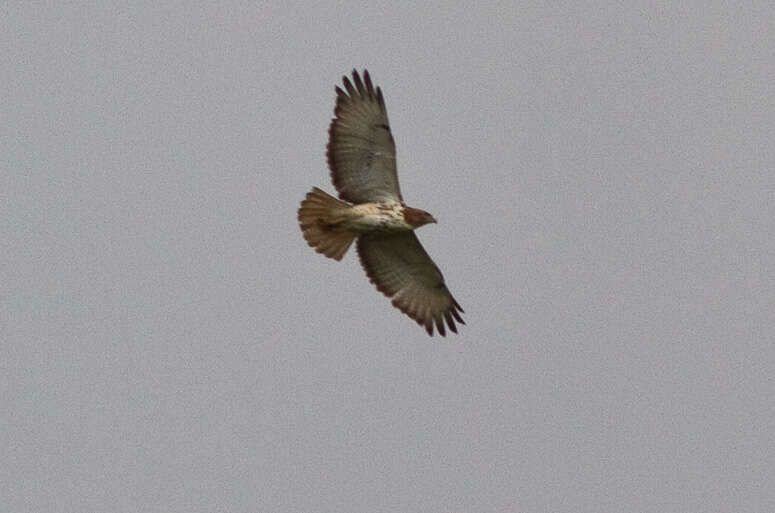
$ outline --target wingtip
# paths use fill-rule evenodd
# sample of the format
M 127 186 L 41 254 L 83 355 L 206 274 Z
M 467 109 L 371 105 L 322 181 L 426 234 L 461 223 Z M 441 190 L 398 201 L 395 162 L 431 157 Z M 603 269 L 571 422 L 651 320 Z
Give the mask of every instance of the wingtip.
M 452 316 L 449 311 L 445 311 L 447 312 L 444 312 L 444 319 L 445 319 L 448 326 L 453 333 L 458 333 L 454 318 Z
M 443 318 L 440 316 L 435 319 L 436 327 L 438 333 L 443 337 L 447 336 L 446 335 L 446 331 Z

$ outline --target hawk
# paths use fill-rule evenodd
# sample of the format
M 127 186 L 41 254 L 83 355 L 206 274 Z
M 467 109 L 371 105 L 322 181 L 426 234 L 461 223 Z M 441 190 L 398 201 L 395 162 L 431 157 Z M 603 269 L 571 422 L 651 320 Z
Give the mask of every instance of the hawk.
M 455 321 L 465 324 L 460 315 L 463 310 L 446 287 L 442 274 L 420 243 L 414 232 L 416 228 L 436 221 L 430 213 L 405 205 L 399 189 L 396 165 L 396 153 L 381 89 L 373 86 L 369 73 L 364 70 L 363 80 L 354 69 L 351 80 L 343 76 L 343 88 L 335 87 L 337 98 L 327 146 L 327 158 L 332 181 L 339 194 L 340 200 L 315 187 L 307 194 L 298 211 L 298 218 L 303 235 L 309 245 L 327 257 L 340 261 L 355 239 L 361 264 L 370 280 L 380 292 L 392 299 L 392 304 L 420 324 L 432 337 L 435 327 L 442 336 L 446 335 L 445 322 L 451 331 L 457 333 Z

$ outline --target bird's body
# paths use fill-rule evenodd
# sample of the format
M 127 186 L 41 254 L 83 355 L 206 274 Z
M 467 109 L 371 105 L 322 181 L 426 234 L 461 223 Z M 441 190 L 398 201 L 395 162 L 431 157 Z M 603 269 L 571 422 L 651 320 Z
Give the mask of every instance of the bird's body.
M 405 207 L 395 203 L 366 203 L 352 206 L 353 218 L 350 224 L 351 230 L 361 233 L 375 231 L 405 231 L 412 230 L 414 227 L 407 222 L 404 213 Z
M 422 220 L 422 211 L 408 207 L 396 202 L 379 202 L 375 203 L 349 204 L 347 208 L 343 206 L 333 212 L 329 218 L 320 218 L 320 222 L 327 228 L 336 231 L 348 231 L 358 233 L 364 233 L 376 231 L 387 232 L 409 231 L 419 227 Z
M 330 258 L 340 260 L 355 240 L 362 265 L 370 279 L 380 291 L 392 299 L 393 305 L 417 321 L 432 335 L 434 324 L 441 335 L 445 335 L 445 324 L 456 333 L 455 320 L 464 324 L 458 312 L 463 311 L 448 291 L 441 273 L 420 244 L 413 231 L 423 225 L 437 222 L 430 214 L 422 210 L 406 206 L 399 191 L 395 162 L 395 149 L 381 90 L 373 87 L 369 74 L 365 70 L 363 79 L 353 70 L 353 85 L 346 76 L 343 80 L 347 93 L 337 87 L 336 118 L 331 122 L 328 158 L 333 183 L 339 192 L 340 200 L 315 187 L 301 203 L 298 217 L 303 234 L 309 245 Z

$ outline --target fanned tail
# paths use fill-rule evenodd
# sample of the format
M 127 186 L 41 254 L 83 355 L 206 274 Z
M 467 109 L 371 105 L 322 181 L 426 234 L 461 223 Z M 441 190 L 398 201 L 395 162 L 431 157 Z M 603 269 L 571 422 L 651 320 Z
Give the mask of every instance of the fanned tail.
M 356 233 L 336 229 L 337 224 L 341 223 L 351 206 L 347 203 L 337 199 L 314 186 L 312 191 L 308 193 L 302 202 L 298 212 L 298 218 L 303 235 L 308 244 L 318 252 L 330 258 L 341 260 L 356 237 Z

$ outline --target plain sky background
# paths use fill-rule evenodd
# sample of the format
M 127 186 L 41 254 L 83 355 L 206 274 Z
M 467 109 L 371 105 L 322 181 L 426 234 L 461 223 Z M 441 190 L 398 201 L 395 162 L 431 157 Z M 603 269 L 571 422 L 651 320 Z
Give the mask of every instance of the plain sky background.
M 772 2 L 379 2 L 245 2 L 5 2 L 0 11 L 0 510 L 10 512 L 772 512 L 775 507 L 775 13 Z M 332 192 L 324 157 L 335 86 L 354 67 L 367 67 L 385 95 L 398 150 L 399 177 L 406 200 L 440 219 L 418 232 L 467 314 L 460 335 L 431 338 L 373 288 L 352 252 L 339 264 L 308 249 L 297 226 L 296 208 L 313 184 Z

